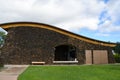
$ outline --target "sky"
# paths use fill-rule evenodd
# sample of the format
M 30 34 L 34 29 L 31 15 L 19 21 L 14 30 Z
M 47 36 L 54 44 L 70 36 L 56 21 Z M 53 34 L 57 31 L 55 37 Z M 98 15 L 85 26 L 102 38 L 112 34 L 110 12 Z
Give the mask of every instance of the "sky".
M 108 42 L 120 42 L 120 9 L 119 11 L 120 5 L 120 0 L 0 0 L 0 24 L 4 23 L 13 22 L 18 22 L 22 21 L 31 22 L 38 22 L 47 24 L 55 26 L 59 28 L 61 28 L 77 34 L 85 36 L 91 38 Z

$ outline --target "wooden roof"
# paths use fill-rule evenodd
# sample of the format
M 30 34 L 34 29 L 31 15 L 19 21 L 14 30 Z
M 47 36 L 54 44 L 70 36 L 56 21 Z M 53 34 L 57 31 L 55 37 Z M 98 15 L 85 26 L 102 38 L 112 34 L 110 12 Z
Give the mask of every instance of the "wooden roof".
M 32 22 L 10 22 L 12 23 L 8 23 L 0 24 L 0 28 L 1 26 L 2 28 L 7 30 L 8 29 L 13 27 L 17 27 L 21 26 L 25 27 L 23 26 L 35 27 L 48 29 L 62 34 L 72 37 L 77 39 L 82 40 L 86 42 L 88 42 L 94 44 L 106 46 L 112 47 L 116 46 L 116 43 L 105 42 L 103 41 L 93 39 L 80 35 L 74 33 L 61 29 L 54 26 L 52 26 L 47 24 Z

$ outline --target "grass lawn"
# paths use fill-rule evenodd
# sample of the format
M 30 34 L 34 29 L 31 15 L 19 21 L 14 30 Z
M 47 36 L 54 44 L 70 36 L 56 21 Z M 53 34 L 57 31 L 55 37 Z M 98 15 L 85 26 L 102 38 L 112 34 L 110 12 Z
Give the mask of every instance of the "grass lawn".
M 120 80 L 120 64 L 116 65 L 87 65 L 71 66 L 29 66 L 18 78 L 18 80 Z

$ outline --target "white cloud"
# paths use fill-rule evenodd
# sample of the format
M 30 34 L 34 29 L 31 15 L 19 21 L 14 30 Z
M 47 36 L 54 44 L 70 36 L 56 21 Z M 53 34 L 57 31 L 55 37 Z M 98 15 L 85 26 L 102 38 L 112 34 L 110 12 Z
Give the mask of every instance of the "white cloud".
M 107 36 L 110 36 L 110 34 L 113 35 L 110 33 L 115 32 L 119 32 L 120 30 L 120 21 L 119 23 L 120 19 L 120 9 L 119 11 L 120 4 L 120 0 L 109 0 L 107 4 L 106 5 L 105 9 L 104 10 L 106 11 L 106 15 L 105 13 L 103 17 L 101 20 L 102 23 L 100 24 L 98 30 L 99 30 L 99 34 L 105 34 L 106 35 L 107 33 Z
M 107 6 L 108 11 L 109 15 L 111 15 L 113 21 L 116 21 L 120 19 L 120 9 L 119 11 L 120 4 L 120 0 L 117 0 L 113 1 L 115 0 L 110 0 Z
M 115 25 L 116 21 L 120 20 L 120 9 L 119 11 L 120 0 L 115 0 L 117 1 L 111 0 L 109 0 L 107 4 L 104 3 L 104 0 L 66 0 L 11 0 L 0 0 L 0 15 L 1 15 L 0 19 L 0 23 L 10 22 L 17 21 L 31 21 L 45 23 L 49 24 L 54 25 L 61 28 L 72 31 L 77 31 L 77 32 L 82 28 L 86 28 L 90 30 L 98 30 L 99 34 L 107 34 L 113 31 L 120 31 L 120 27 L 119 25 Z M 107 12 L 101 20 L 99 20 L 100 14 L 106 10 Z M 103 23 L 99 25 L 100 22 L 104 22 Z M 112 19 L 107 19 L 109 17 Z
M 96 36 L 102 36 L 107 37 L 111 35 L 107 33 L 106 33 L 97 33 Z
M 7 0 L 0 0 L 0 7 L 1 5 L 0 11 L 0 15 L 2 15 L 2 18 L 0 19 L 0 23 L 14 21 L 32 21 L 41 22 L 53 25 L 69 30 L 76 29 L 87 28 L 91 30 L 95 30 L 99 28 L 98 27 L 99 19 L 98 19 L 101 12 L 104 8 L 106 6 L 103 1 L 97 0 L 91 0 L 93 1 L 87 0 L 11 0 L 13 1 Z
M 12 22 L 21 21 L 30 21 L 44 23 L 56 26 L 67 30 L 93 38 L 99 39 L 103 37 L 104 39 L 109 37 L 110 38 L 106 40 L 109 41 L 109 40 L 112 35 L 112 39 L 117 37 L 119 37 L 120 31 L 120 9 L 119 11 L 120 4 L 120 0 L 108 0 L 106 4 L 104 1 L 106 0 L 11 0 L 0 0 L 0 23 Z M 115 41 L 117 39 L 113 40 Z M 86 29 L 81 29 L 84 28 Z
M 95 19 L 95 18 L 82 18 L 82 17 L 81 18 L 80 17 L 75 19 L 70 19 L 71 20 L 66 21 L 59 24 L 55 24 L 61 27 L 60 27 L 68 30 L 78 30 L 82 28 L 86 28 L 91 30 L 96 30 L 98 27 L 97 27 L 98 20 Z M 63 27 L 64 25 L 65 27 Z M 80 18 L 80 19 L 79 18 Z
M 98 34 L 102 36 L 110 36 L 110 33 L 115 32 L 119 31 L 118 32 L 120 31 L 120 26 L 114 26 L 111 20 L 107 20 L 101 25 L 100 25 L 98 29 L 99 33 Z

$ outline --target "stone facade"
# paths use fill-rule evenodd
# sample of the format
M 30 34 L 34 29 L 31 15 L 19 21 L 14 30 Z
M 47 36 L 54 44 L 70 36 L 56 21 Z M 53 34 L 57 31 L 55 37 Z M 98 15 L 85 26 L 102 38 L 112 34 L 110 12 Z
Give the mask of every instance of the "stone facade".
M 47 64 L 53 64 L 53 63 L 55 56 L 55 49 L 57 46 L 64 45 L 70 45 L 75 47 L 76 49 L 76 57 L 78 61 L 78 64 L 85 64 L 85 50 L 107 50 L 108 52 L 108 63 L 114 63 L 114 59 L 112 54 L 112 50 L 111 47 L 107 46 L 99 45 L 90 43 L 83 40 L 77 39 L 70 36 L 65 35 L 48 29 L 35 27 L 25 26 L 21 26 L 17 27 L 12 27 L 8 29 L 8 33 L 7 37 L 5 41 L 5 43 L 2 49 L 2 56 L 1 56 L 3 60 L 4 64 L 31 64 L 32 61 L 43 61 Z
M 0 68 L 3 64 L 3 61 L 1 55 L 1 49 L 0 51 Z

